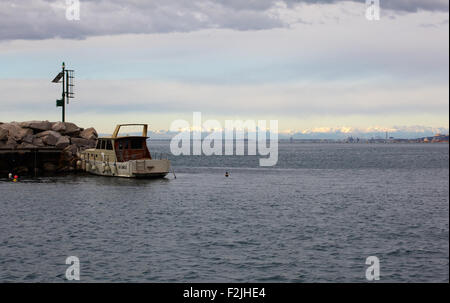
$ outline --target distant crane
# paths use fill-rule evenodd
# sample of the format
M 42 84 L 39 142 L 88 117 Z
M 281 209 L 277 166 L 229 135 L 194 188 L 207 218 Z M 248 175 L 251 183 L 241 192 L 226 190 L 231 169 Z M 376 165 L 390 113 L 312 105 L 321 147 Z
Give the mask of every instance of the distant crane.
M 58 83 L 62 82 L 62 98 L 56 100 L 56 107 L 62 107 L 62 122 L 65 122 L 66 104 L 69 104 L 69 99 L 74 97 L 73 87 L 74 87 L 73 81 L 74 77 L 74 70 L 70 70 L 65 68 L 65 64 L 63 61 L 62 66 L 62 71 L 58 73 L 52 81 L 54 83 Z

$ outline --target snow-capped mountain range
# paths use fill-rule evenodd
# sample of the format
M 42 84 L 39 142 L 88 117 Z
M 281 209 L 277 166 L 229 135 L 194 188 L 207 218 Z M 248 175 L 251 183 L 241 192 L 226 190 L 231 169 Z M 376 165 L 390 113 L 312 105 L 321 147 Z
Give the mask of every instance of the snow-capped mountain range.
M 396 126 L 387 128 L 383 127 L 357 128 L 344 126 L 335 128 L 323 127 L 299 130 L 285 130 L 279 132 L 279 139 L 286 139 L 345 139 L 349 137 L 369 139 L 385 138 L 387 133 L 388 137 L 407 139 L 412 139 L 433 136 L 437 134 L 449 134 L 449 128 L 441 127 L 411 126 Z M 152 139 L 169 139 L 178 133 L 166 130 L 150 131 L 149 129 L 149 137 Z M 209 133 L 204 131 L 202 137 L 206 136 Z

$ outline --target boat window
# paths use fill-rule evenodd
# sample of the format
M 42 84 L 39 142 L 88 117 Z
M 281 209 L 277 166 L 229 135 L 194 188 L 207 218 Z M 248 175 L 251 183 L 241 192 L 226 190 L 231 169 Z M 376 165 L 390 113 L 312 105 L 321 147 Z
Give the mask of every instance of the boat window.
M 119 142 L 118 146 L 120 150 L 124 149 L 128 149 L 128 141 L 119 141 Z
M 96 149 L 100 149 L 101 147 L 101 141 L 103 140 L 97 140 Z
M 142 140 L 140 139 L 132 139 L 131 142 L 131 149 L 142 149 L 143 147 Z
M 112 144 L 111 140 L 106 140 L 106 149 L 109 150 L 113 150 Z
M 102 140 L 101 147 L 101 149 L 106 149 L 106 140 Z

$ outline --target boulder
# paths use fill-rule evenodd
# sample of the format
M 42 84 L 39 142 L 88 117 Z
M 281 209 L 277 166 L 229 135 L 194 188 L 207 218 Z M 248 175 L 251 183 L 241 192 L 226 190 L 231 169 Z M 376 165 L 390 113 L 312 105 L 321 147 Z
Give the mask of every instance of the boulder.
M 91 127 L 92 128 L 88 128 L 80 132 L 79 136 L 82 138 L 89 140 L 92 140 L 97 139 L 98 135 L 95 129 Z
M 52 130 L 57 132 L 62 133 L 66 130 L 66 126 L 65 123 L 61 122 L 56 122 L 54 123 L 53 124 L 51 130 L 52 128 Z
M 59 139 L 62 135 L 58 132 L 51 130 L 47 130 L 49 131 L 44 131 L 36 134 L 35 137 L 38 138 L 47 137 L 45 136 L 51 135 Z
M 52 123 L 51 123 L 48 121 L 25 121 L 27 122 L 22 122 L 18 124 L 23 128 L 29 128 L 38 131 L 43 131 L 50 130 L 52 127 Z
M 29 134 L 30 135 L 26 135 L 22 140 L 22 142 L 23 142 L 31 144 L 33 143 L 34 137 L 33 135 Z
M 58 138 L 56 138 L 56 137 L 52 135 L 49 135 L 44 137 L 43 136 L 42 140 L 46 145 L 51 146 L 55 146 L 58 140 Z
M 79 134 L 81 129 L 75 124 L 74 123 L 66 122 L 66 129 L 64 133 L 64 134 L 69 135 L 77 135 Z
M 59 132 L 51 131 L 45 131 L 36 135 L 37 138 L 41 138 L 42 140 L 46 145 L 55 146 L 58 141 L 59 138 L 61 138 L 61 134 L 57 133 Z
M 18 123 L 14 122 L 10 123 L 7 123 L 0 125 L 0 128 L 8 130 L 8 137 L 11 138 L 16 141 L 21 141 L 26 135 L 33 134 L 33 130 L 26 128 L 22 128 Z
M 45 144 L 41 138 L 33 138 L 33 140 L 32 144 L 37 147 L 44 147 L 45 145 Z
M 63 152 L 68 155 L 72 156 L 76 155 L 78 149 L 77 145 L 73 144 L 71 145 L 70 145 L 65 148 L 64 148 Z
M 71 138 L 70 140 L 72 145 L 73 144 L 74 144 L 80 147 L 85 147 L 90 146 L 90 141 L 86 139 L 82 138 Z
M 5 142 L 4 141 L 0 141 L 0 148 L 9 149 L 15 149 L 18 144 L 17 143 L 14 139 L 10 138 Z
M 81 130 L 76 124 L 69 122 L 57 122 L 52 125 L 52 130 L 60 133 L 66 135 L 77 135 L 79 134 Z
M 63 149 L 70 145 L 70 138 L 67 136 L 61 136 L 57 141 L 55 145 L 57 149 Z
M 24 142 L 20 143 L 22 144 L 17 145 L 17 149 L 21 149 L 36 148 L 36 146 L 32 144 Z
M 0 141 L 6 141 L 8 137 L 9 131 L 6 129 L 0 127 Z

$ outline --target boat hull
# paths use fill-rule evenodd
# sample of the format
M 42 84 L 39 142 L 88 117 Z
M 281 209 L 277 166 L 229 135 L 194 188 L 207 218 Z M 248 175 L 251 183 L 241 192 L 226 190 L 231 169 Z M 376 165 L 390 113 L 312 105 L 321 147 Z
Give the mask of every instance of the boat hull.
M 170 172 L 170 161 L 167 159 L 143 159 L 141 160 L 132 160 L 125 162 L 109 162 L 90 160 L 82 160 L 81 165 L 81 169 L 92 174 L 106 176 L 132 178 L 163 178 Z

